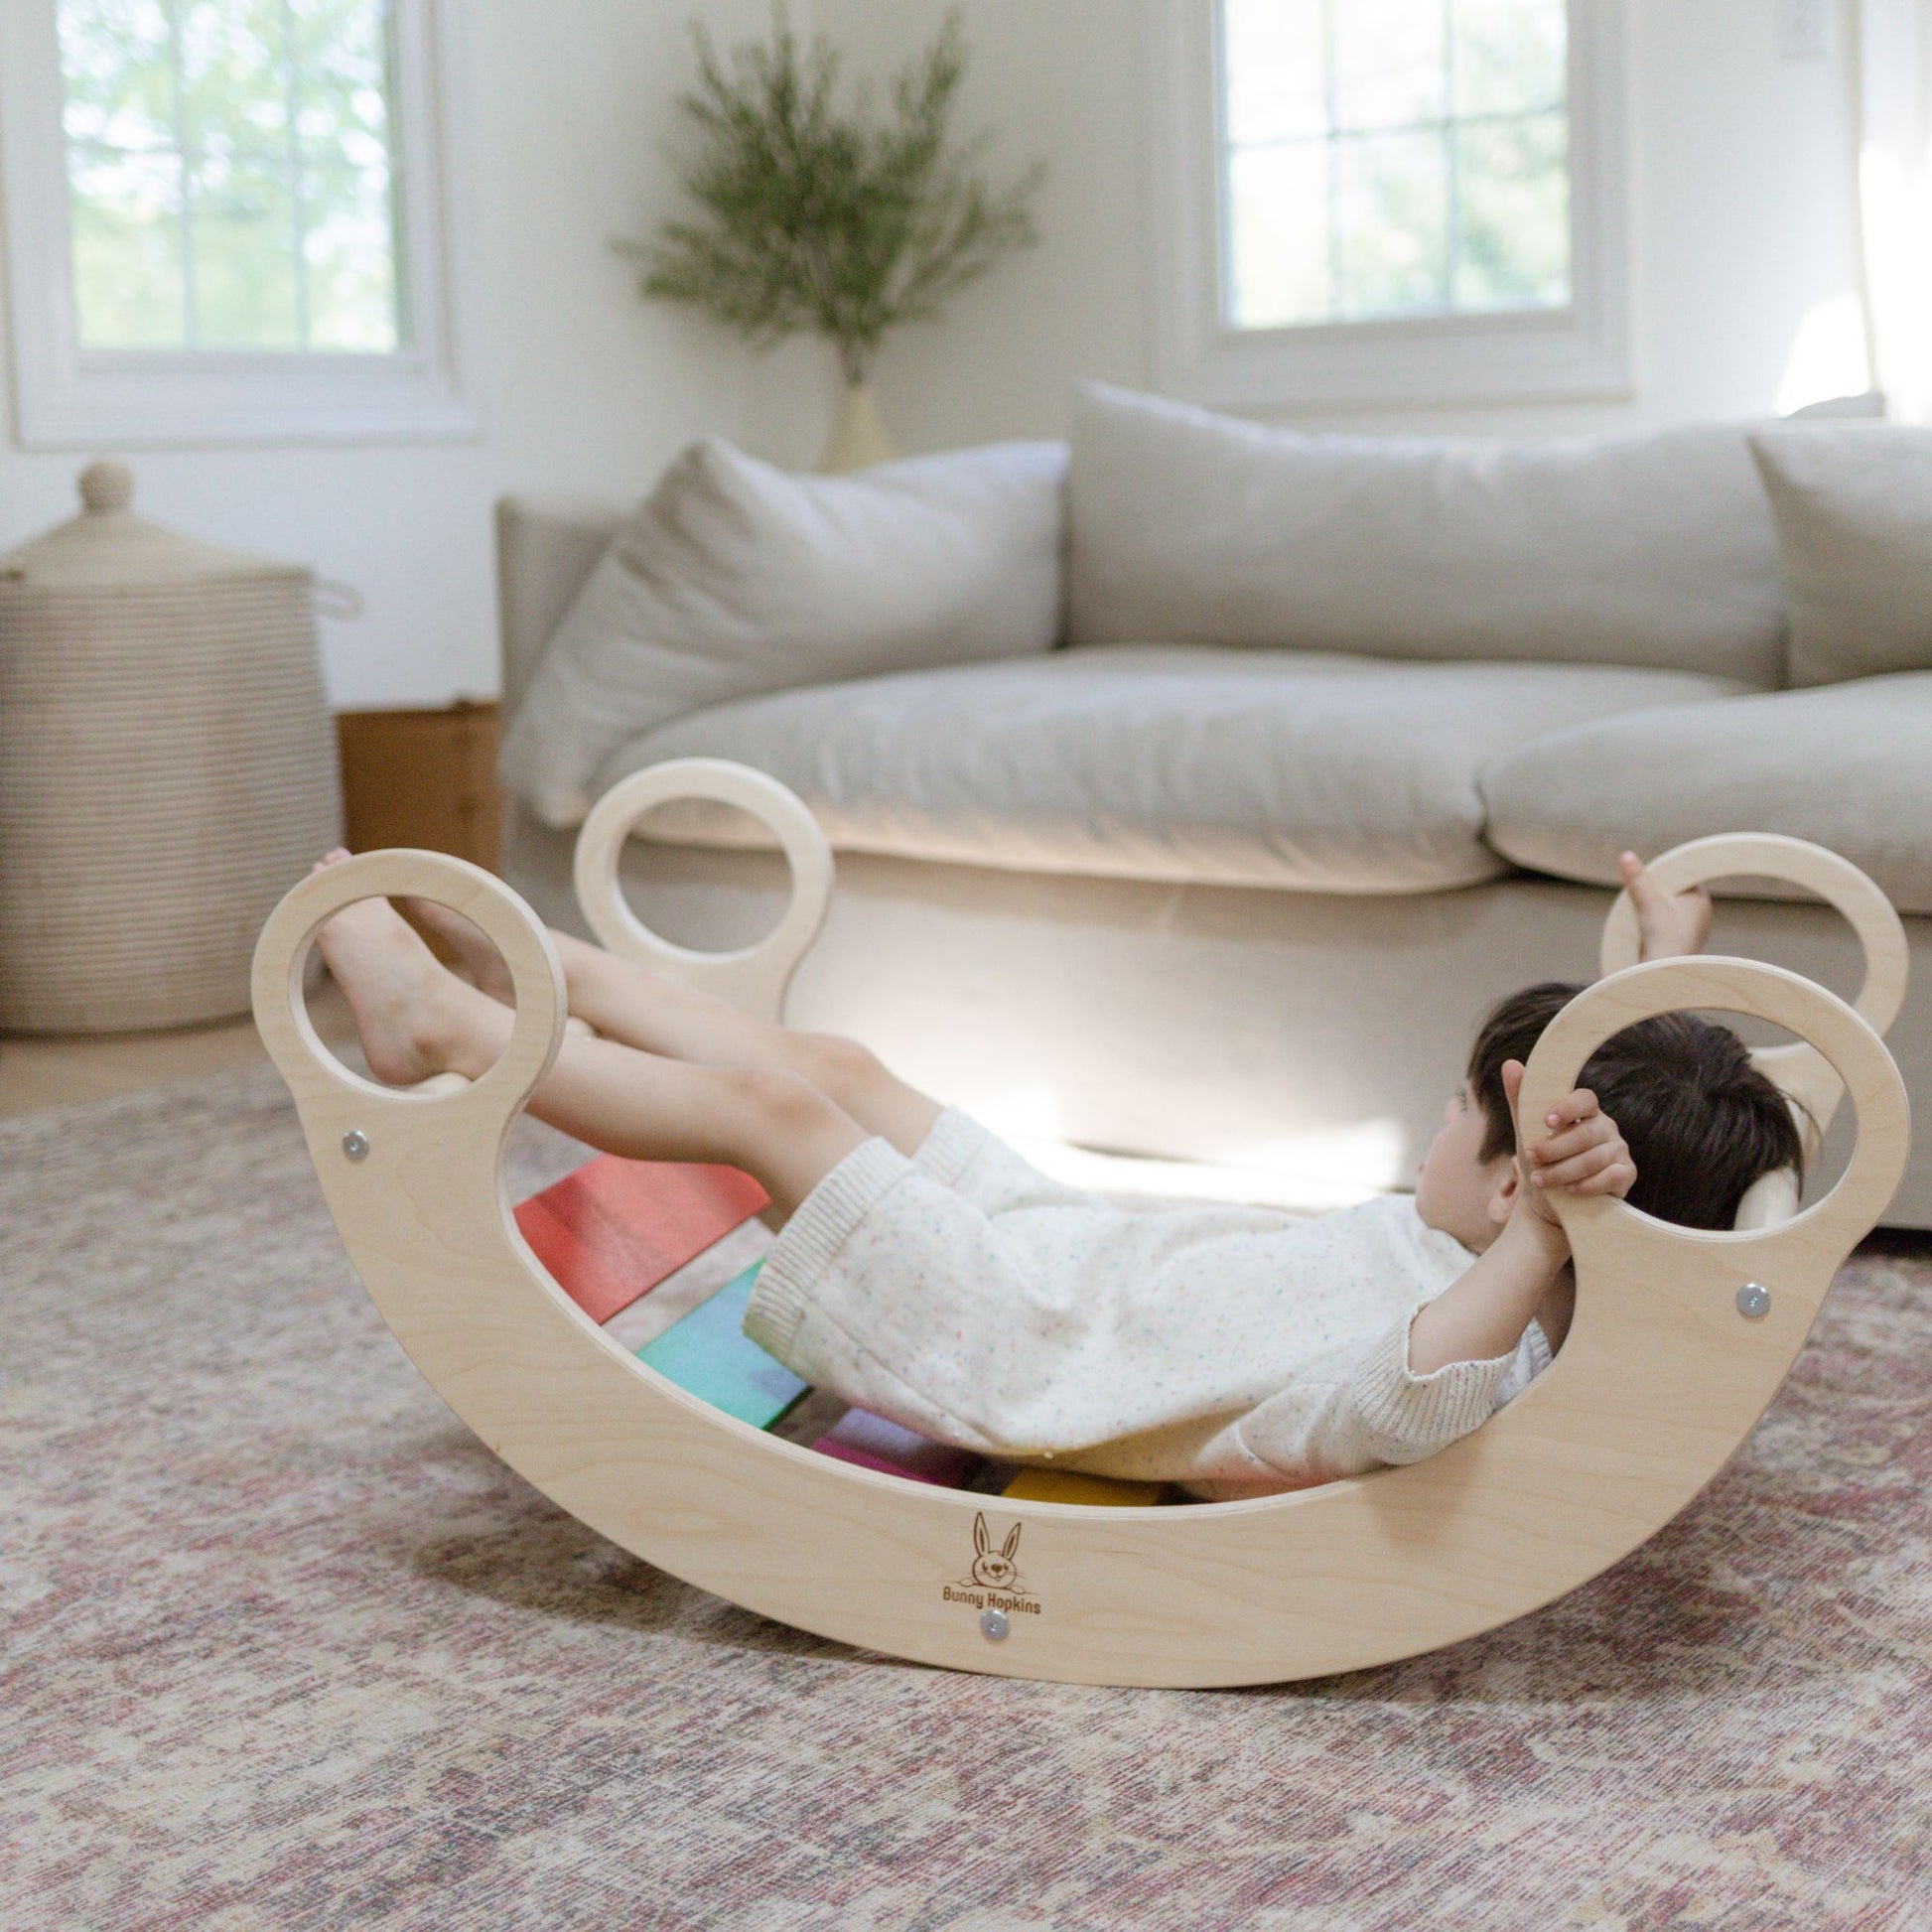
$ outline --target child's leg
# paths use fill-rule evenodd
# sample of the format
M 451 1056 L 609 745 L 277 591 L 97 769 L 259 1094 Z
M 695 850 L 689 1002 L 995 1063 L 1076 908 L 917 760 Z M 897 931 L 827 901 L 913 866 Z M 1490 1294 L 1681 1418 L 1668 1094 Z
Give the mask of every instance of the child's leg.
M 799 1032 L 747 1014 L 727 1002 L 649 971 L 566 934 L 554 934 L 565 967 L 572 1008 L 604 1035 L 658 1055 L 720 1067 L 776 1069 L 799 1075 L 835 1100 L 849 1115 L 910 1157 L 943 1111 L 938 1103 L 894 1075 L 869 1049 L 844 1036 Z
M 776 1070 L 797 1074 L 834 1099 L 847 1114 L 908 1156 L 913 1155 L 942 1111 L 940 1104 L 891 1073 L 870 1049 L 839 1035 L 806 1034 L 749 1016 L 728 1003 L 651 972 L 554 928 L 550 933 L 565 969 L 569 1010 L 605 1037 L 665 1057 L 723 1068 Z M 417 901 L 411 910 L 455 947 L 480 988 L 506 1004 L 512 997 L 496 951 L 471 923 L 428 901 Z
M 763 1183 L 779 1212 L 788 1215 L 826 1173 L 868 1137 L 868 1130 L 802 1076 L 782 1068 L 717 1067 L 666 1059 L 611 1040 L 571 1038 L 532 1098 L 530 1111 L 556 1127 L 605 1151 L 630 1158 L 719 1162 L 742 1168 Z M 406 1084 L 446 1069 L 477 1078 L 496 1059 L 509 1035 L 512 1016 L 501 1004 L 447 972 L 387 902 L 371 898 L 346 908 L 325 926 L 318 940 L 354 1013 L 371 1068 L 383 1080 Z

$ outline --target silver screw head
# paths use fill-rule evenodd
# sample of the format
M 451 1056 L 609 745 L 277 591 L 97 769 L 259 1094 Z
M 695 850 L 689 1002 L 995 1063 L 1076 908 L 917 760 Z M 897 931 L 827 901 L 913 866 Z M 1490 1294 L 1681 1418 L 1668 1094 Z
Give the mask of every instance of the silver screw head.
M 370 1151 L 370 1142 L 366 1134 L 359 1130 L 352 1129 L 343 1135 L 341 1145 L 345 1157 L 351 1162 L 359 1162 L 365 1159 Z
M 1006 1613 L 996 1608 L 989 1608 L 982 1611 L 979 1620 L 979 1626 L 986 1640 L 997 1643 L 1005 1641 L 1010 1631 L 1010 1622 Z
M 1747 1319 L 1760 1319 L 1769 1311 L 1772 1297 L 1767 1287 L 1754 1282 L 1747 1282 L 1736 1291 L 1734 1301 L 1739 1312 Z

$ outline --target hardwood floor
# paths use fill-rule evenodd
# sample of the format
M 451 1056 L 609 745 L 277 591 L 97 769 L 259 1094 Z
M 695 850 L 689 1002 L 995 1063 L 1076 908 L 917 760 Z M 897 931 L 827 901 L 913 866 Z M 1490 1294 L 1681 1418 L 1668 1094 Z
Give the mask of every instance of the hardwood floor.
M 163 1033 L 83 1036 L 0 1035 L 0 1118 L 118 1095 L 145 1087 L 203 1076 L 259 1060 L 265 1055 L 251 1018 Z M 332 1045 L 352 1037 L 353 1030 L 345 1003 L 332 983 L 325 981 L 310 1007 L 318 1031 Z

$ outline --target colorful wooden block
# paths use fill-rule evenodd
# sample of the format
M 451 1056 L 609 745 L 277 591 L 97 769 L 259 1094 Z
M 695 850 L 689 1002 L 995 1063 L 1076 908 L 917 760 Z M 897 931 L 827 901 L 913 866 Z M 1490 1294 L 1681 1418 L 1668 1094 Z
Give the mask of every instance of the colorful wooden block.
M 1011 1498 L 1107 1507 L 1148 1507 L 1168 1501 L 1171 1492 L 1167 1484 L 1115 1480 L 1071 1471 L 1025 1468 L 1006 1487 L 1003 1494 Z
M 983 1465 L 983 1459 L 972 1451 L 933 1441 L 871 1413 L 854 1408 L 811 1445 L 815 1450 L 848 1462 L 937 1486 L 964 1488 Z
M 600 1325 L 768 1204 L 765 1190 L 749 1174 L 724 1166 L 638 1162 L 603 1155 L 515 1208 L 518 1227 L 544 1269 Z
M 743 1333 L 742 1324 L 760 1265 L 757 1263 L 636 1353 L 639 1359 L 691 1394 L 758 1429 L 768 1429 L 808 1392 L 808 1386 Z

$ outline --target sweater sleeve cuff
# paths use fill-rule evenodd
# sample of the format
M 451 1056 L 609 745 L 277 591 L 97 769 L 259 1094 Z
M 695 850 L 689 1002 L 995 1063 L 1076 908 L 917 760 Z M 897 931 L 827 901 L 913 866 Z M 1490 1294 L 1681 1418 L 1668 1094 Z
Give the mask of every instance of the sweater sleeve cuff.
M 938 1184 L 955 1189 L 993 1136 L 986 1128 L 959 1108 L 949 1107 L 944 1110 L 912 1157 L 916 1166 Z
M 816 1283 L 825 1275 L 836 1255 L 882 1197 L 911 1171 L 911 1164 L 886 1141 L 875 1138 L 862 1143 L 825 1174 L 787 1220 L 760 1268 L 743 1324 L 744 1334 L 781 1361 L 788 1361 Z
M 1515 1351 L 1491 1359 L 1450 1363 L 1422 1376 L 1411 1371 L 1408 1360 L 1410 1318 L 1390 1329 L 1354 1377 L 1354 1408 L 1380 1459 L 1394 1464 L 1420 1460 L 1480 1426 L 1496 1409 L 1498 1388 L 1515 1357 Z

